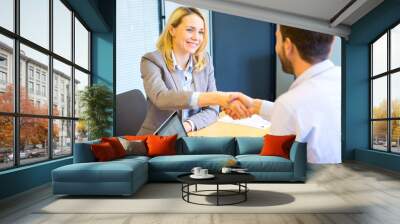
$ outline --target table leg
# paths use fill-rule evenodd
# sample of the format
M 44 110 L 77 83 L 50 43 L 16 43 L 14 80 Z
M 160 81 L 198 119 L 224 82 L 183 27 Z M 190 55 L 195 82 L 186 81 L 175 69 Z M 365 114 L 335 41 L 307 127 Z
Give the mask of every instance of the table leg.
M 219 184 L 217 184 L 217 206 L 219 206 Z
M 245 184 L 245 201 L 247 201 L 247 191 L 248 193 L 247 185 L 247 181 Z
M 195 184 L 195 192 L 199 191 L 197 189 L 197 184 Z

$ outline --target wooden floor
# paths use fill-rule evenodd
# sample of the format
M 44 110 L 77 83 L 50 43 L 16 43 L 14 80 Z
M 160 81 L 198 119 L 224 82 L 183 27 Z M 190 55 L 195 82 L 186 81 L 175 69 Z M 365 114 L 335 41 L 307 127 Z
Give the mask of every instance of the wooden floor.
M 361 201 L 367 204 L 361 213 L 353 214 L 235 214 L 122 214 L 37 214 L 33 213 L 37 208 L 55 200 L 49 185 L 43 186 L 22 194 L 0 201 L 0 223 L 10 224 L 15 223 L 40 224 L 61 223 L 82 223 L 87 224 L 91 223 L 118 224 L 155 224 L 159 223 L 166 224 L 192 224 L 218 224 L 222 223 L 235 224 L 241 223 L 245 224 L 262 223 L 302 223 L 306 224 L 319 223 L 359 223 L 400 224 L 400 174 L 391 172 L 357 163 L 347 162 L 340 165 L 323 165 L 310 167 L 308 174 L 308 182 L 319 184 L 347 201 Z

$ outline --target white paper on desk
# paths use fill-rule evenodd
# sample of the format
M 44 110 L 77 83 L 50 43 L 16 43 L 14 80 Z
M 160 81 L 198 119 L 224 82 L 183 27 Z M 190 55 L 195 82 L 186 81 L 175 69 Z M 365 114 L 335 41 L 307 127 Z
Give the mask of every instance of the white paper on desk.
M 271 124 L 270 122 L 262 118 L 261 116 L 257 115 L 252 115 L 251 117 L 243 119 L 237 120 L 232 119 L 230 116 L 227 115 L 222 117 L 217 121 L 233 124 L 242 125 L 251 127 L 255 128 L 264 129 L 268 128 Z

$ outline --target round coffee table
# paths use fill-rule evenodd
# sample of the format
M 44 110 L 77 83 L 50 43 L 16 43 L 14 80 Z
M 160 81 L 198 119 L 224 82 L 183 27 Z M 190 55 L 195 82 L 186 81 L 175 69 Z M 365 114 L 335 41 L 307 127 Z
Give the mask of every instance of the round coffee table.
M 213 174 L 215 177 L 211 179 L 194 179 L 190 177 L 191 173 L 186 174 L 178 175 L 177 180 L 183 184 L 181 189 L 182 193 L 182 199 L 187 202 L 190 203 L 202 205 L 217 205 L 217 206 L 238 204 L 247 200 L 247 193 L 249 190 L 246 184 L 255 180 L 254 176 L 248 173 L 231 173 L 225 174 L 219 173 Z M 216 204 L 207 204 L 197 203 L 190 200 L 190 196 L 216 197 Z M 232 196 L 241 196 L 239 200 L 229 203 L 220 203 L 221 197 L 229 197 Z M 198 190 L 196 185 L 216 185 L 216 190 Z M 228 190 L 220 189 L 220 185 L 234 185 L 238 186 L 237 190 Z M 195 185 L 195 191 L 190 191 L 190 186 Z M 215 194 L 206 194 L 204 193 L 215 192 Z

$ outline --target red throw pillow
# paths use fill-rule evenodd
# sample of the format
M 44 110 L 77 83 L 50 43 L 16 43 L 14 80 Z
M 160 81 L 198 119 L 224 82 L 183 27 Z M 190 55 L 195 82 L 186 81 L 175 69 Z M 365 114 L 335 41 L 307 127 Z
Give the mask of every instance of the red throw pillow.
M 148 156 L 155 157 L 153 156 L 170 155 L 175 155 L 176 153 L 176 145 L 177 135 L 171 136 L 163 136 L 149 135 L 146 140 L 148 151 Z
M 139 140 L 142 141 L 146 141 L 146 140 L 148 136 L 149 135 L 139 136 L 134 136 L 128 135 L 123 137 L 126 138 L 124 139 L 131 141 L 135 141 Z
M 97 161 L 107 161 L 112 160 L 117 158 L 117 157 L 113 148 L 111 144 L 107 142 L 103 142 L 98 144 L 93 144 L 91 145 L 91 149 Z
M 262 149 L 260 153 L 260 155 L 265 156 L 278 156 L 283 157 L 289 159 L 290 157 L 290 149 L 294 141 L 296 136 L 294 135 L 280 136 L 276 136 L 268 134 L 264 136 L 264 144 Z
M 126 150 L 125 150 L 120 142 L 117 137 L 103 137 L 101 140 L 101 142 L 106 142 L 110 143 L 110 144 L 114 150 L 117 157 L 118 158 L 125 157 L 126 155 Z

